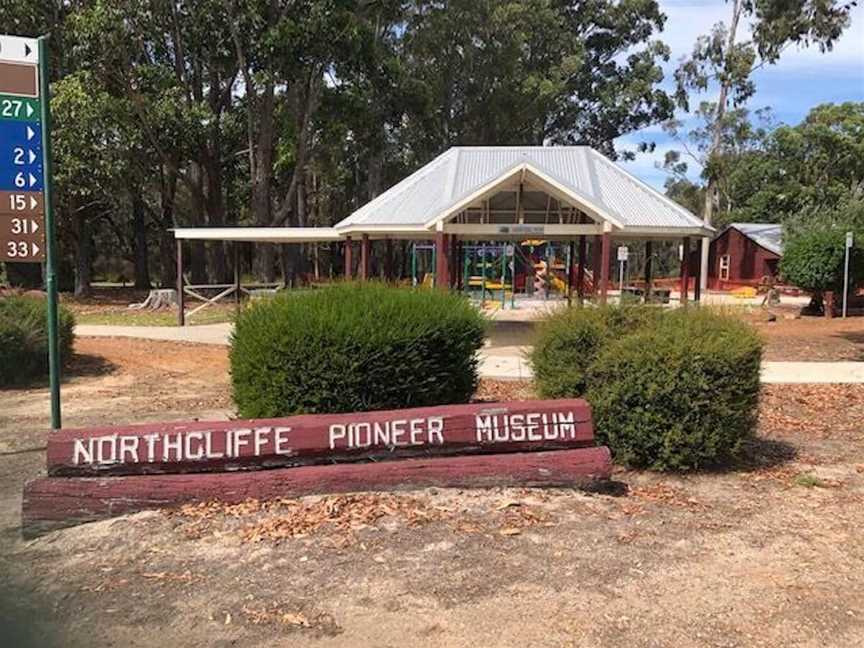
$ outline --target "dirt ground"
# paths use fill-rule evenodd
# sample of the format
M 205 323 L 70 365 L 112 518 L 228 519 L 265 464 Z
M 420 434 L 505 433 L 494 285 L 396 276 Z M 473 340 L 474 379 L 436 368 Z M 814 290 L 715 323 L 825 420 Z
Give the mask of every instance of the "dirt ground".
M 759 434 L 741 465 L 727 471 L 685 477 L 616 470 L 614 486 L 599 494 L 560 489 L 426 490 L 402 493 L 334 496 L 232 506 L 201 505 L 170 512 L 149 512 L 64 530 L 24 543 L 18 533 L 22 483 L 42 472 L 48 412 L 46 388 L 0 391 L 0 615 L 3 646 L 419 646 L 864 646 L 864 386 L 769 386 L 763 395 Z M 230 414 L 225 348 L 130 340 L 79 339 L 70 378 L 64 385 L 65 426 L 222 417 Z M 480 396 L 488 398 L 528 397 L 529 385 L 486 383 Z
M 803 317 L 794 319 L 799 309 L 795 306 L 772 309 L 776 317 L 775 321 L 766 321 L 765 312 L 757 308 L 746 310 L 742 308 L 737 310 L 742 318 L 753 324 L 761 333 L 765 342 L 764 359 L 770 361 L 864 361 L 864 317 L 836 318 L 828 320 L 822 317 Z M 506 321 L 496 321 L 491 332 L 490 346 L 519 346 L 532 344 L 535 328 L 534 322 Z

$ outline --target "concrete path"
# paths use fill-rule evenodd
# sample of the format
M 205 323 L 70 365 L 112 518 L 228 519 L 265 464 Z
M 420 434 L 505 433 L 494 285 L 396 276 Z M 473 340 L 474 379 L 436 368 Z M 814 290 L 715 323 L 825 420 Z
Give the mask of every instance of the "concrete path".
M 192 342 L 197 343 L 227 345 L 233 328 L 232 323 L 220 323 L 214 324 L 181 327 L 177 326 L 131 326 L 109 325 L 76 325 L 74 334 L 85 337 L 124 337 L 168 341 Z
M 144 326 L 80 325 L 75 328 L 76 334 L 81 336 L 141 338 L 145 339 L 227 345 L 232 331 L 232 323 L 180 327 Z M 761 382 L 775 384 L 830 383 L 864 383 L 864 362 L 766 362 L 762 366 Z M 526 357 L 530 346 L 488 346 L 480 352 L 480 375 L 485 378 L 501 380 L 529 380 L 534 376 Z

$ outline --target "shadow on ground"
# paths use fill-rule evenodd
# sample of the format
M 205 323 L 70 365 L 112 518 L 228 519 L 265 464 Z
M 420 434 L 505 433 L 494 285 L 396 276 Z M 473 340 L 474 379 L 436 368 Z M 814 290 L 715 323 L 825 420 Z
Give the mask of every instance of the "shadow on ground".
M 860 332 L 856 331 L 844 331 L 833 336 L 838 338 L 843 339 L 855 345 L 854 356 L 848 359 L 852 361 L 864 361 L 864 329 Z M 862 328 L 864 328 L 864 318 L 862 318 Z

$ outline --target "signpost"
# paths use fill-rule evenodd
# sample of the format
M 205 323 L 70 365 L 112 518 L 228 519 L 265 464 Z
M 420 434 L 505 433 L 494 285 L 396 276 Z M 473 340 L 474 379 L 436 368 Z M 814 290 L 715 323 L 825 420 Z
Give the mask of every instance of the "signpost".
M 854 236 L 852 231 L 846 233 L 845 242 L 844 276 L 843 304 L 842 317 L 846 319 L 847 315 L 848 289 L 849 271 L 850 253 L 854 243 Z
M 617 259 L 619 263 L 619 291 L 623 291 L 624 269 L 625 264 L 628 260 L 629 256 L 629 250 L 627 246 L 619 246 L 617 249 Z
M 57 292 L 54 243 L 54 226 L 51 199 L 51 169 L 49 87 L 47 52 L 44 38 L 37 39 L 0 35 L 0 261 L 7 263 L 46 262 L 46 280 L 52 429 L 61 428 L 59 380 L 59 352 L 57 318 Z

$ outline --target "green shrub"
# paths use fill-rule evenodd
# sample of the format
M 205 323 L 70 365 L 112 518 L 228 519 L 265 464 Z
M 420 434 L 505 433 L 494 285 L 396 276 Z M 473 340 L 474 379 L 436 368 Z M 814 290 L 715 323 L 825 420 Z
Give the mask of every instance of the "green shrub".
M 18 296 L 0 298 L 0 386 L 25 383 L 35 378 L 46 376 L 48 372 L 48 344 L 46 311 L 47 303 L 44 299 Z M 60 307 L 58 312 L 60 357 L 64 359 L 71 357 L 74 335 L 74 317 L 67 309 Z
M 573 308 L 557 311 L 540 323 L 530 359 L 533 369 L 538 393 L 545 398 L 563 398 L 583 395 L 587 387 L 587 371 L 599 352 L 610 342 L 643 326 L 658 316 L 658 310 L 648 307 L 627 306 L 623 307 Z
M 589 369 L 587 398 L 593 406 L 598 440 L 609 445 L 617 462 L 627 465 L 662 470 L 687 470 L 719 464 L 735 455 L 741 444 L 755 429 L 757 413 L 762 342 L 753 328 L 732 316 L 697 308 L 667 312 L 650 326 L 612 342 L 600 353 Z
M 484 317 L 461 296 L 437 291 L 417 291 L 370 283 L 346 283 L 298 294 L 287 293 L 254 305 L 238 317 L 230 351 L 231 370 L 234 398 L 242 417 L 269 417 L 301 413 L 322 413 L 370 410 L 468 402 L 478 383 L 476 354 L 484 339 Z

